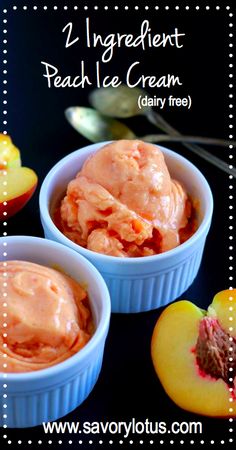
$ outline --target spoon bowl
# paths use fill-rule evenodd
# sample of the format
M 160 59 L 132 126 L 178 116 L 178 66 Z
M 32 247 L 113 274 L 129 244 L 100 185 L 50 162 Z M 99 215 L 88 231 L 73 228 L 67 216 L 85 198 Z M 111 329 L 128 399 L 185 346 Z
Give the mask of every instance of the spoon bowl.
M 151 108 L 147 106 L 140 109 L 138 105 L 138 100 L 140 96 L 145 96 L 149 95 L 143 90 L 138 88 L 129 88 L 127 85 L 123 84 L 116 88 L 101 88 L 93 90 L 89 96 L 89 100 L 92 106 L 102 114 L 111 117 L 124 118 L 128 118 L 139 115 L 146 115 Z
M 92 108 L 82 107 L 70 107 L 65 110 L 65 115 L 69 123 L 82 135 L 94 143 L 106 140 L 129 139 L 134 139 L 135 135 L 126 125 L 117 120 L 104 116 L 97 111 Z

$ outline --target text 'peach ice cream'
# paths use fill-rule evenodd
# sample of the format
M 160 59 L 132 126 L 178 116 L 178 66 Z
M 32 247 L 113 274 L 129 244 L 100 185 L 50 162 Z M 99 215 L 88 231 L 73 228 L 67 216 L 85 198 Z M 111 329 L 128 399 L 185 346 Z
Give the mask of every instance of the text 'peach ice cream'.
M 147 256 L 163 252 L 172 249 L 188 238 L 194 231 L 190 220 L 193 212 L 191 203 L 183 186 L 177 181 L 171 178 L 162 153 L 157 146 L 137 140 L 120 140 L 105 146 L 89 157 L 74 179 L 68 185 L 66 195 L 55 215 L 55 222 L 62 232 L 72 241 L 93 251 L 109 255 L 125 257 Z
M 0 302 L 0 313 L 3 318 L 3 312 L 7 312 L 7 335 L 1 320 L 0 355 L 8 354 L 4 361 L 8 366 L 4 368 L 0 367 L 0 371 L 9 372 L 27 372 L 42 369 L 63 361 L 77 352 L 89 341 L 93 331 L 93 322 L 86 291 L 74 280 L 68 276 L 56 270 L 26 261 L 8 261 L 6 267 L 0 262 L 0 291 L 7 291 L 7 307 L 4 308 L 4 302 Z M 3 288 L 3 282 L 7 282 L 7 287 Z M 0 293 L 3 299 L 3 292 Z

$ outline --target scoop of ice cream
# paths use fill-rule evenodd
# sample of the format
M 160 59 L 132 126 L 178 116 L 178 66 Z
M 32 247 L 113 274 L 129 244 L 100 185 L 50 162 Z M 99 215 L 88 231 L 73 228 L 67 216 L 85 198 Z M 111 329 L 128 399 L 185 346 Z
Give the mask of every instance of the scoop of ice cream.
M 1 301 L 0 308 L 1 317 L 7 310 L 7 337 L 3 336 L 4 331 L 1 323 L 0 355 L 7 354 L 5 372 L 24 372 L 36 370 L 51 366 L 67 358 L 82 348 L 91 337 L 92 329 L 92 319 L 86 291 L 74 280 L 68 276 L 56 270 L 29 262 L 21 261 L 7 261 L 7 268 L 0 262 L 0 291 L 3 299 L 3 291 L 7 291 L 7 309 Z M 7 282 L 7 287 L 3 287 L 3 282 Z M 7 278 L 3 275 L 7 272 Z
M 177 181 L 171 178 L 162 153 L 157 146 L 137 140 L 120 140 L 107 145 L 89 157 L 75 178 L 68 185 L 66 195 L 62 201 L 59 213 L 57 212 L 55 221 L 64 234 L 75 242 L 94 251 L 115 256 L 143 256 L 163 252 L 175 247 L 180 244 L 179 230 L 186 226 L 191 212 L 191 205 L 184 187 Z

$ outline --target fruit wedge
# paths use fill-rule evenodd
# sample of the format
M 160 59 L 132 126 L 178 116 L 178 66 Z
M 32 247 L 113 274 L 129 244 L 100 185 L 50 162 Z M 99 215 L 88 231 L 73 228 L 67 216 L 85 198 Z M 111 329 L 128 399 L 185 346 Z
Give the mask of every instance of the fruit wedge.
M 185 300 L 174 303 L 167 307 L 161 315 L 156 324 L 153 333 L 151 343 L 151 354 L 155 370 L 167 394 L 180 407 L 188 411 L 204 415 L 216 417 L 231 417 L 236 416 L 236 290 L 225 290 L 217 293 L 207 311 L 202 310 L 190 302 Z

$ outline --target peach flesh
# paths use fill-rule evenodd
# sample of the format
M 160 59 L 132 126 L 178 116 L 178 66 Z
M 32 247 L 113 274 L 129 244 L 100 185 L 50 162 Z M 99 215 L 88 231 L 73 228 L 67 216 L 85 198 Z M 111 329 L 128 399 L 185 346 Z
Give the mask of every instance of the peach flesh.
M 36 188 L 37 184 L 37 175 L 33 170 L 26 167 L 20 167 L 16 168 L 10 168 L 5 171 L 0 171 L 0 220 L 3 220 L 6 212 L 8 218 L 18 212 L 26 204 L 33 194 Z M 5 186 L 4 181 L 6 184 Z
M 0 133 L 0 170 L 5 169 L 11 167 L 20 167 L 21 165 L 21 158 L 19 149 L 14 145 L 9 135 L 5 135 Z

